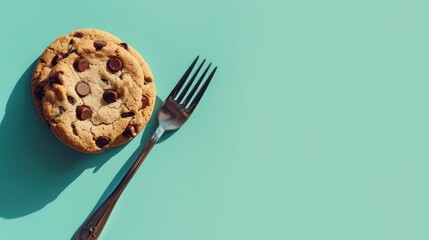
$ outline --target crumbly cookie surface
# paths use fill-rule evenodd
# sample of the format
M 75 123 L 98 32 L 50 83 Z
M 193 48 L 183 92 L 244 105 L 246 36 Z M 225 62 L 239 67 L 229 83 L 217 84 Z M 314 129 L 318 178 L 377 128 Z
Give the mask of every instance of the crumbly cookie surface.
M 128 141 L 137 135 L 144 127 L 150 118 L 155 102 L 155 88 L 152 74 L 147 64 L 137 51 L 109 33 L 93 29 L 82 29 L 73 32 L 67 36 L 61 36 L 50 45 L 41 56 L 35 68 L 32 79 L 32 88 L 35 105 L 43 119 L 47 121 L 52 131 L 61 141 L 77 150 L 84 152 L 98 152 L 110 147 L 119 145 Z

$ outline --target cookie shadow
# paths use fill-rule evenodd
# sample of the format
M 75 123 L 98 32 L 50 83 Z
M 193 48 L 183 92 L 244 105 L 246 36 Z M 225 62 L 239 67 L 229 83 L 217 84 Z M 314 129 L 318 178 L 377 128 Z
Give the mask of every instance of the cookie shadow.
M 98 154 L 87 154 L 78 152 L 62 144 L 52 133 L 47 125 L 41 120 L 34 106 L 30 89 L 30 80 L 33 69 L 37 60 L 35 60 L 22 75 L 16 84 L 7 102 L 5 114 L 0 125 L 0 190 L 1 194 L 0 203 L 0 218 L 10 219 L 22 217 L 37 211 L 56 199 L 67 186 L 71 183 L 84 171 L 89 168 L 95 168 L 94 173 L 108 160 L 124 147 L 117 147 Z

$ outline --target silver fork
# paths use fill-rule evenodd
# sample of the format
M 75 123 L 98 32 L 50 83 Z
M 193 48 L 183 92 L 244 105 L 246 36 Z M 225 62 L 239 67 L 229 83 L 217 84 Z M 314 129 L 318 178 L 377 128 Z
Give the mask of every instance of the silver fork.
M 146 157 L 155 144 L 166 131 L 178 130 L 189 118 L 195 109 L 207 88 L 217 69 L 217 66 L 213 69 L 204 82 L 204 80 L 211 66 L 211 62 L 206 68 L 190 91 L 189 90 L 205 62 L 205 59 L 202 62 L 188 81 L 187 81 L 193 69 L 199 59 L 198 55 L 186 71 L 164 102 L 158 114 L 159 125 L 154 132 L 133 164 L 111 194 L 107 198 L 88 218 L 80 227 L 77 231 L 73 239 L 78 240 L 91 240 L 98 239 L 119 197 Z M 203 82 L 203 86 L 199 87 Z

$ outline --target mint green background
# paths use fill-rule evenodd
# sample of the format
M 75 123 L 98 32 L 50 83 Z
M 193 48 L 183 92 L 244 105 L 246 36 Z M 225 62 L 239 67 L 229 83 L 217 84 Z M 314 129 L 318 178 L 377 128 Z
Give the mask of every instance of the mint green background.
M 186 68 L 197 54 L 214 62 L 219 68 L 213 82 L 193 116 L 183 128 L 155 147 L 120 199 L 100 239 L 213 239 L 376 240 L 429 239 L 429 126 L 429 64 L 428 1 L 347 0 L 223 1 L 137 1 L 30 1 L 0 0 L 0 151 L 0 239 L 69 239 L 89 213 L 106 195 L 135 157 L 141 143 L 146 141 L 155 122 L 151 122 L 147 130 L 126 146 L 95 155 L 77 153 L 59 143 L 37 115 L 30 96 L 29 84 L 33 63 L 52 40 L 77 28 L 92 27 L 107 30 L 131 44 L 145 56 L 155 74 L 158 98 L 164 99 Z

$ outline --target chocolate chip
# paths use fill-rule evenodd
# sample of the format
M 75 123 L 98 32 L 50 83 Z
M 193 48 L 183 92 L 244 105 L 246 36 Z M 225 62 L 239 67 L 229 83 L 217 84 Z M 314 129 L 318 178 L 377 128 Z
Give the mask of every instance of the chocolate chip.
M 96 49 L 96 50 L 100 50 L 101 49 L 107 45 L 107 42 L 106 42 L 102 40 L 95 40 L 93 44 Z
M 121 117 L 124 118 L 135 116 L 135 113 L 133 112 L 125 112 L 127 113 L 123 113 L 122 112 Z
M 34 95 L 37 99 L 42 100 L 44 96 L 44 86 L 36 86 L 34 91 Z
M 136 134 L 136 130 L 134 126 L 129 124 L 128 126 L 127 124 L 127 126 L 122 134 L 123 136 L 128 137 L 134 137 L 138 134 Z
M 62 75 L 60 72 L 55 73 L 53 76 L 52 76 L 48 79 L 50 80 L 48 80 L 51 85 L 55 83 L 61 85 L 64 83 Z
M 74 105 L 76 101 L 75 100 L 73 97 L 69 96 L 67 96 L 67 99 L 70 104 Z
M 141 100 L 142 104 L 142 109 L 146 108 L 149 104 L 148 98 L 145 96 L 143 96 Z
M 73 123 L 71 126 L 72 126 L 72 131 L 74 135 L 78 135 L 76 127 Z
M 118 93 L 116 91 L 112 90 L 106 90 L 103 94 L 103 98 L 106 103 L 112 103 L 116 101 L 118 97 Z
M 151 77 L 145 77 L 144 80 L 144 85 L 148 85 L 149 84 L 153 81 Z
M 82 105 L 83 106 L 79 106 L 76 110 L 76 114 L 79 120 L 85 120 L 91 118 L 92 112 L 90 108 L 88 106 Z
M 144 84 L 146 85 L 152 82 L 153 81 L 152 77 L 146 76 L 148 77 L 144 77 Z
M 112 57 L 108 60 L 107 65 L 108 69 L 112 72 L 114 73 L 117 72 L 122 69 L 123 65 L 121 60 L 119 58 L 115 57 Z
M 99 136 L 96 140 L 96 144 L 99 148 L 103 148 L 107 146 L 110 142 L 110 139 L 108 137 L 102 136 L 100 138 Z
M 90 87 L 87 83 L 83 82 L 80 82 L 76 85 L 75 89 L 77 93 L 80 97 L 84 97 L 90 93 Z
M 128 50 L 128 44 L 123 42 L 124 43 L 120 43 L 121 46 L 127 50 Z
M 77 33 L 74 33 L 74 37 L 81 38 L 83 37 L 83 33 L 79 32 L 75 32 Z
M 61 55 L 55 55 L 52 60 L 51 64 L 53 65 L 51 66 L 54 66 L 60 62 L 63 58 L 63 56 Z
M 82 72 L 88 69 L 89 67 L 89 62 L 85 59 L 79 58 L 75 60 L 73 64 L 74 68 L 79 72 Z

